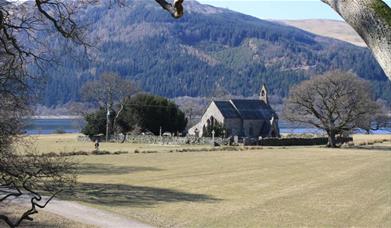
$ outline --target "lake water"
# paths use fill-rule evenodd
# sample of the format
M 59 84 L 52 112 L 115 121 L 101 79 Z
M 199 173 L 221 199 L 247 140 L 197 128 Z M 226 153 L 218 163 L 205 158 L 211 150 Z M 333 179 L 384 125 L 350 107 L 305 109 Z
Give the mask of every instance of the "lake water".
M 26 133 L 30 135 L 39 134 L 52 134 L 61 132 L 64 133 L 79 133 L 85 124 L 85 121 L 82 119 L 33 119 L 27 121 L 26 132 Z
M 79 133 L 85 124 L 85 121 L 82 119 L 34 119 L 27 121 L 26 133 L 30 135 L 41 134 L 52 134 L 61 132 L 66 133 Z M 312 133 L 321 133 L 320 129 L 313 128 L 309 126 L 298 126 L 288 122 L 284 121 L 280 121 L 280 129 L 281 133 L 295 134 Z M 372 133 L 376 134 L 391 134 L 391 129 L 387 129 L 383 130 L 379 130 Z

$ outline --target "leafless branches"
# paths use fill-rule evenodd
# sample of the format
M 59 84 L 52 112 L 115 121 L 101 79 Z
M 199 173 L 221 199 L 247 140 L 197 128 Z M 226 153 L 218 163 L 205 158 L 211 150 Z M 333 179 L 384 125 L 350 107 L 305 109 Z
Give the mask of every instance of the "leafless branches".
M 39 208 L 43 208 L 60 192 L 65 188 L 71 188 L 75 182 L 74 163 L 64 158 L 52 158 L 31 153 L 23 154 L 18 154 L 8 148 L 1 147 L 0 156 L 0 206 L 16 202 L 22 203 L 24 201 L 29 201 L 30 207 L 20 216 L 14 221 L 9 217 L 0 213 L 0 220 L 4 221 L 11 227 L 19 226 L 22 221 L 27 220 L 31 221 L 34 219 L 31 216 L 37 213 Z M 44 199 L 42 194 L 48 195 L 50 198 Z
M 373 101 L 369 85 L 365 81 L 358 79 L 354 74 L 335 71 L 324 75 L 315 77 L 312 79 L 304 82 L 291 90 L 290 96 L 286 102 L 284 109 L 285 118 L 291 121 L 296 122 L 310 124 L 317 128 L 324 130 L 329 136 L 329 142 L 330 146 L 335 147 L 335 136 L 359 127 L 358 122 L 375 114 L 378 109 L 378 105 Z
M 106 130 L 107 140 L 108 140 L 110 129 L 111 127 L 114 132 L 116 132 L 117 121 L 124 108 L 126 101 L 133 95 L 139 91 L 139 90 L 132 81 L 122 79 L 117 75 L 113 73 L 105 73 L 101 75 L 99 80 L 91 81 L 86 83 L 81 90 L 82 96 L 88 101 L 98 104 L 101 108 L 105 108 L 108 113 L 116 113 L 113 120 L 113 124 L 110 124 L 110 118 L 107 118 L 107 132 Z M 116 105 L 118 110 L 114 110 Z
M 33 154 L 19 154 L 11 147 L 21 132 L 23 119 L 28 113 L 30 94 L 28 80 L 27 66 L 32 63 L 39 68 L 43 68 L 41 63 L 50 60 L 47 39 L 48 35 L 57 34 L 64 39 L 87 49 L 90 45 L 86 38 L 85 30 L 87 25 L 76 15 L 86 6 L 102 2 L 98 0 L 80 0 L 76 1 L 52 0 L 16 1 L 0 0 L 0 206 L 13 198 L 29 198 L 31 207 L 14 222 L 4 214 L 0 214 L 0 220 L 4 220 L 11 227 L 18 226 L 23 220 L 32 220 L 32 215 L 36 214 L 38 209 L 46 206 L 57 193 L 74 182 L 75 176 L 69 173 L 72 168 L 72 163 L 66 160 L 50 158 Z M 165 1 L 155 0 L 174 17 L 179 19 L 183 14 L 182 0 L 174 0 L 172 5 Z M 133 91 L 126 84 L 121 82 L 115 88 L 111 88 L 116 93 L 111 93 L 106 103 L 110 105 L 117 98 L 113 96 L 127 97 L 122 91 Z M 125 0 L 109 0 L 110 6 L 116 4 L 122 6 Z M 52 196 L 48 199 L 43 201 L 42 194 Z

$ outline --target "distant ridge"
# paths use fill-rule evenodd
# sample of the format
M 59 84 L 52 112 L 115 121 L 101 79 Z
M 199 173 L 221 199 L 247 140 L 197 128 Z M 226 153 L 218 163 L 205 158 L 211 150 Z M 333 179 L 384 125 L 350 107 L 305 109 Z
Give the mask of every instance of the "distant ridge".
M 354 29 L 350 27 L 347 23 L 343 21 L 322 19 L 307 19 L 305 20 L 278 20 L 273 22 L 279 22 L 283 24 L 288 25 L 310 32 L 318 35 L 332 38 L 348 42 L 357 46 L 363 47 L 367 47 L 367 46 L 360 36 L 356 33 Z
M 286 97 L 293 86 L 310 77 L 331 70 L 351 71 L 371 83 L 376 99 L 383 99 L 391 104 L 391 84 L 369 50 L 346 42 L 314 34 L 295 27 L 256 18 L 225 9 L 204 5 L 194 1 L 188 2 L 186 16 L 175 21 L 152 1 L 127 0 L 129 7 L 112 8 L 102 5 L 92 6 L 81 12 L 78 18 L 82 20 L 86 19 L 90 25 L 87 32 L 96 48 L 91 50 L 90 57 L 83 57 L 84 50 L 80 49 L 70 52 L 68 43 L 47 42 L 51 49 L 59 52 L 58 62 L 62 63 L 55 69 L 49 67 L 45 70 L 48 78 L 44 88 L 40 89 L 43 98 L 41 104 L 52 107 L 74 101 L 81 101 L 79 90 L 87 81 L 96 79 L 102 72 L 114 72 L 123 78 L 135 81 L 143 91 L 171 98 L 184 96 L 197 97 L 210 97 L 215 91 L 224 90 L 235 96 L 248 97 L 258 93 L 261 84 L 267 83 L 271 95 L 281 98 Z M 56 40 L 55 36 L 47 39 Z

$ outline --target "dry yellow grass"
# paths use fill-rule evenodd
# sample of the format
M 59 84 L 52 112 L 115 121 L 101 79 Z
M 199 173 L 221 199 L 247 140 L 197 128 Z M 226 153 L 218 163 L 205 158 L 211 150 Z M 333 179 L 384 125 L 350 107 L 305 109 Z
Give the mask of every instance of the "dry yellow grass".
M 77 200 L 107 210 L 154 225 L 165 227 L 246 227 L 299 226 L 391 226 L 391 152 L 378 151 L 332 150 L 320 148 L 292 148 L 288 149 L 267 149 L 249 152 L 160 153 L 156 154 L 134 154 L 117 156 L 89 157 L 84 160 Z
M 29 149 L 35 150 L 41 153 L 57 152 L 63 152 L 84 151 L 89 152 L 94 150 L 94 142 L 86 142 L 78 141 L 77 138 L 81 134 L 54 134 L 50 135 L 38 135 L 25 137 L 25 144 L 27 144 Z M 136 150 L 143 151 L 154 151 L 161 152 L 180 149 L 189 148 L 196 148 L 200 149 L 207 148 L 212 148 L 209 146 L 204 146 L 206 145 L 198 146 L 191 145 L 187 146 L 167 145 L 155 145 L 120 143 L 100 143 L 100 150 L 110 151 L 111 152 L 120 151 L 124 151 L 132 153 Z M 387 140 L 391 142 L 391 135 L 369 135 L 363 134 L 361 135 L 353 135 L 354 143 L 357 144 L 366 142 L 371 143 L 381 140 Z M 19 150 L 22 151 L 25 147 L 18 145 Z
M 290 226 L 387 227 L 391 227 L 391 143 L 384 143 L 373 149 L 328 149 L 320 147 L 298 147 L 276 148 L 268 147 L 254 151 L 178 153 L 134 154 L 76 157 L 80 162 L 80 176 L 76 194 L 64 198 L 116 213 L 150 224 L 162 227 L 283 227 Z M 64 146 L 53 136 L 40 136 L 37 145 L 43 144 L 42 148 L 62 151 Z M 114 150 L 131 150 L 141 146 L 147 150 L 158 150 L 160 146 L 106 144 Z M 78 142 L 72 141 L 72 136 L 61 136 L 62 140 L 70 137 L 66 143 L 69 148 L 80 150 Z M 54 145 L 51 140 L 58 141 Z
M 27 144 L 29 149 L 35 150 L 41 153 L 57 152 L 63 152 L 84 151 L 89 152 L 95 150 L 94 142 L 86 142 L 78 141 L 77 138 L 80 134 L 55 134 L 51 135 L 38 135 L 25 137 L 25 144 Z M 205 146 L 186 146 L 186 147 L 174 145 L 153 145 L 121 143 L 100 143 L 100 150 L 113 152 L 120 151 L 124 151 L 133 153 L 136 150 L 144 151 L 148 150 L 153 151 L 166 151 L 185 148 L 205 148 Z M 20 151 L 23 151 L 24 147 L 20 145 L 17 146 Z
M 362 143 L 364 142 L 371 143 L 379 141 L 386 140 L 390 142 L 391 142 L 391 135 L 371 135 L 363 134 L 359 134 L 357 135 L 353 135 L 354 143 Z

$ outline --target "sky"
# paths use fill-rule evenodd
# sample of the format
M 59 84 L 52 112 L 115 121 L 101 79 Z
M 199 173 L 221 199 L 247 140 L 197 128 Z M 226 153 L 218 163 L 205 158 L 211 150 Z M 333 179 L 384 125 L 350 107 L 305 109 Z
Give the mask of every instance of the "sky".
M 340 16 L 327 5 L 319 0 L 300 0 L 302 1 L 294 0 L 198 0 L 199 2 L 240 12 L 245 14 L 254 16 L 263 19 L 326 19 L 343 20 Z M 387 0 L 386 3 L 391 6 L 391 0 Z

